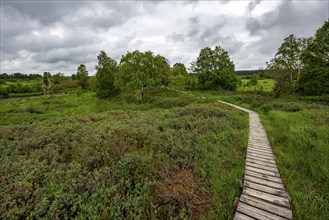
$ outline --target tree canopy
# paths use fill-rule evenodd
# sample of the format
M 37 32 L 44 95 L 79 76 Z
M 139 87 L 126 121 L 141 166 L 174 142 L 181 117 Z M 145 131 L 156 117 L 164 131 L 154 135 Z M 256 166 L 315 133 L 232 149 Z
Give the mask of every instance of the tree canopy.
M 88 85 L 88 72 L 85 65 L 84 64 L 80 64 L 80 65 L 77 70 L 76 77 L 78 81 L 78 85 L 83 89 L 87 89 Z
M 305 66 L 305 68 L 301 76 L 299 83 L 299 88 L 301 93 L 305 95 L 314 95 L 329 94 L 329 22 L 325 22 L 324 25 L 317 30 L 315 36 L 310 41 L 308 45 L 302 54 L 302 60 Z
M 115 73 L 116 75 L 118 69 L 117 64 L 117 62 L 109 57 L 104 51 L 101 51 L 99 55 L 97 56 L 98 60 L 98 64 L 96 67 L 97 72 L 96 75 L 96 84 L 97 84 L 96 88 L 97 96 L 100 98 L 107 98 L 112 97 L 118 94 L 119 90 L 118 89 L 114 84 L 115 80 Z
M 184 64 L 182 63 L 175 63 L 172 68 L 172 72 L 171 70 L 172 75 L 177 76 L 179 75 L 184 76 L 188 76 L 188 73 Z
M 129 52 L 125 55 L 122 58 L 119 65 L 119 73 L 117 79 L 117 83 L 120 88 L 134 88 L 140 90 L 140 101 L 143 102 L 144 100 L 144 88 L 151 86 L 157 86 L 166 83 L 168 80 L 168 75 L 170 71 L 170 67 L 166 59 L 162 56 L 158 55 L 154 56 L 154 55 L 151 51 L 141 52 L 137 50 L 133 52 Z
M 271 76 L 272 76 L 276 83 L 275 84 L 274 93 L 275 97 L 279 97 L 283 92 L 289 92 L 294 90 L 293 80 L 296 79 L 298 80 L 300 71 L 303 67 L 303 64 L 301 58 L 302 51 L 303 51 L 307 44 L 308 40 L 304 38 L 297 38 L 293 35 L 291 35 L 286 38 L 278 49 L 278 51 L 273 59 L 268 63 L 267 67 Z
M 232 61 L 231 61 L 227 52 L 219 46 L 216 46 L 213 50 L 208 47 L 202 49 L 196 62 L 192 64 L 191 68 L 193 72 L 198 75 L 199 83 L 201 89 L 215 89 L 234 90 L 236 89 L 238 81 L 235 74 L 234 65 Z

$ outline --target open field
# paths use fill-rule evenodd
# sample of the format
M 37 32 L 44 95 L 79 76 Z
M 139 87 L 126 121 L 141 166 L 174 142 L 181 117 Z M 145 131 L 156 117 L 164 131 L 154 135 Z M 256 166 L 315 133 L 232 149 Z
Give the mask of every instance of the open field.
M 227 101 L 255 110 L 260 113 L 261 119 L 266 129 L 278 166 L 284 184 L 288 192 L 292 198 L 292 207 L 294 218 L 299 219 L 326 219 L 329 215 L 329 162 L 328 158 L 329 152 L 329 114 L 328 97 L 324 96 L 320 97 L 309 97 L 287 96 L 277 99 L 273 99 L 269 94 L 245 93 L 215 92 L 195 92 L 195 94 L 208 97 L 212 99 L 221 99 Z
M 258 84 L 256 85 L 248 85 L 248 82 L 250 82 L 250 79 L 241 79 L 242 83 L 242 85 L 238 86 L 237 91 L 257 91 L 272 92 L 273 89 L 275 85 L 275 81 L 271 79 L 258 79 Z
M 115 219 L 167 219 L 172 218 L 181 219 L 188 218 L 193 219 L 203 216 L 202 219 L 232 219 L 234 211 L 233 205 L 234 197 L 239 195 L 241 189 L 236 179 L 241 179 L 243 174 L 245 150 L 248 132 L 247 115 L 214 102 L 193 97 L 164 89 L 148 91 L 145 104 L 136 104 L 134 92 L 122 94 L 117 99 L 105 101 L 96 99 L 93 93 L 74 94 L 53 98 L 47 101 L 42 98 L 26 99 L 14 101 L 1 102 L 0 117 L 0 173 L 1 177 L 0 188 L 0 211 L 2 219 L 39 218 L 66 219 L 70 218 L 85 219 L 106 218 Z

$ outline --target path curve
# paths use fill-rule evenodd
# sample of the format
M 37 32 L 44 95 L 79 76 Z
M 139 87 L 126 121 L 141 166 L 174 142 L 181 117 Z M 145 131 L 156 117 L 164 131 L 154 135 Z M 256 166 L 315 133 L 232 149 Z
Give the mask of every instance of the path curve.
M 243 184 L 243 191 L 239 199 L 236 212 L 235 213 L 234 220 L 255 220 L 253 219 L 263 220 L 267 219 L 274 220 L 285 220 L 293 219 L 292 211 L 290 207 L 291 198 L 284 188 L 274 157 L 266 132 L 260 121 L 258 113 L 224 101 L 217 101 L 217 102 L 228 105 L 245 112 L 249 114 L 249 136 Z M 172 90 L 183 93 L 188 93 L 181 90 L 171 89 Z M 205 97 L 198 97 L 204 99 Z
M 258 113 L 223 101 L 217 101 L 219 102 L 236 108 L 249 114 L 249 136 L 245 168 L 243 192 L 239 199 L 239 201 L 234 218 L 236 220 L 263 219 L 270 219 L 275 220 L 282 219 L 284 220 L 293 218 L 291 209 L 290 208 L 290 197 L 283 186 L 277 166 L 264 128 L 260 121 Z

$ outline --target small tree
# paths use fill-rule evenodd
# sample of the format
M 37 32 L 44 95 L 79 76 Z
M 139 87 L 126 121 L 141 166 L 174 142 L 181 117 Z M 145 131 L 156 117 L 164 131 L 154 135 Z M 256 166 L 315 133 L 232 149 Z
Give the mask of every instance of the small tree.
M 180 89 L 188 87 L 187 86 L 188 79 L 189 75 L 186 69 L 184 64 L 180 63 L 175 63 L 171 69 L 171 73 L 169 77 L 169 84 L 172 88 L 173 87 Z
M 88 81 L 89 77 L 88 76 L 88 72 L 85 65 L 84 64 L 80 64 L 80 65 L 77 70 L 76 77 L 78 81 L 78 85 L 84 90 L 87 89 L 88 85 Z
M 274 95 L 277 99 L 283 92 L 289 92 L 294 90 L 293 80 L 295 79 L 299 80 L 300 71 L 303 67 L 303 63 L 301 59 L 301 54 L 307 43 L 307 39 L 297 38 L 293 35 L 291 35 L 284 39 L 284 41 L 278 49 L 278 51 L 273 59 L 267 65 L 268 71 L 272 77 L 275 81 Z
M 72 74 L 71 77 L 72 80 L 77 80 L 76 74 Z
M 137 50 L 133 52 L 129 52 L 125 55 L 122 58 L 119 65 L 119 72 L 117 80 L 118 85 L 122 88 L 132 88 L 139 89 L 140 93 L 140 100 L 142 104 L 144 101 L 144 96 L 145 88 L 151 86 L 155 86 L 162 85 L 168 81 L 168 76 L 170 69 L 170 67 L 166 59 L 160 55 L 154 56 L 151 51 L 143 52 Z
M 226 90 L 235 90 L 237 86 L 238 81 L 235 72 L 233 63 L 230 59 L 227 52 L 219 46 L 215 46 L 214 50 L 208 47 L 202 49 L 196 62 L 191 64 L 191 68 L 193 72 L 198 75 L 199 83 L 201 89 L 216 89 L 220 88 Z
M 52 76 L 54 84 L 55 84 L 59 85 L 65 78 L 64 74 L 59 72 L 56 74 L 55 74 Z
M 256 86 L 258 83 L 258 75 L 257 74 L 253 74 L 250 78 L 250 85 Z
M 188 76 L 188 73 L 184 64 L 180 63 L 175 63 L 172 68 L 171 70 L 171 74 L 175 76 L 179 75 L 184 76 Z
M 101 98 L 109 98 L 115 96 L 119 93 L 119 89 L 115 86 L 115 73 L 116 75 L 118 69 L 117 64 L 117 62 L 109 57 L 104 51 L 101 51 L 99 55 L 97 56 L 98 60 L 98 64 L 96 67 L 97 72 L 96 75 L 96 92 L 98 97 Z
M 52 88 L 51 75 L 49 72 L 44 72 L 43 77 L 41 79 L 41 83 L 44 95 L 44 96 L 47 100 L 50 96 Z

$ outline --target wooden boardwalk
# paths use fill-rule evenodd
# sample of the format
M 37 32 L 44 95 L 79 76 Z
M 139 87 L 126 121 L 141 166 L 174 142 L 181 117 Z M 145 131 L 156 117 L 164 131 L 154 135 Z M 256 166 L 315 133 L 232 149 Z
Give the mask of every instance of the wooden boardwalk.
M 276 164 L 265 130 L 260 121 L 259 116 L 256 112 L 225 102 L 219 101 L 218 102 L 226 104 L 243 111 L 249 113 L 249 136 L 245 168 L 243 193 L 240 198 L 234 218 L 236 220 L 263 219 L 269 219 L 273 220 L 284 219 L 284 220 L 293 218 L 291 209 L 290 208 L 290 198 L 283 185 Z

